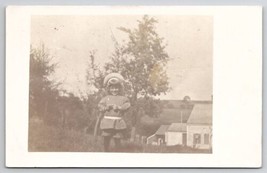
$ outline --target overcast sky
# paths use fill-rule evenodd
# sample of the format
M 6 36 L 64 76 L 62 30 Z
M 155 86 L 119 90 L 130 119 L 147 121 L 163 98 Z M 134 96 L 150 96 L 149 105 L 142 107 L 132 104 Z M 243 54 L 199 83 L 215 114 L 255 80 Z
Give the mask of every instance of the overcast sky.
M 127 40 L 127 35 L 116 28 L 119 27 L 133 28 L 137 27 L 137 20 L 141 20 L 142 16 L 133 15 L 125 16 L 32 16 L 31 29 L 31 43 L 33 47 L 37 47 L 43 42 L 48 49 L 50 54 L 54 57 L 53 61 L 59 64 L 53 77 L 56 79 L 64 82 L 62 87 L 74 93 L 82 92 L 86 90 L 85 75 L 86 69 L 89 58 L 89 52 L 96 49 L 97 64 L 102 65 L 107 61 L 114 50 L 114 43 L 111 36 L 113 34 L 118 41 Z M 186 95 L 190 96 L 192 100 L 210 100 L 212 93 L 212 68 L 213 64 L 212 60 L 213 48 L 213 19 L 209 16 L 158 16 L 153 16 L 158 22 L 156 26 L 159 36 L 164 38 L 167 45 L 166 50 L 171 59 L 168 64 L 168 75 L 170 79 L 170 84 L 172 91 L 166 95 L 160 97 L 163 99 L 181 99 Z

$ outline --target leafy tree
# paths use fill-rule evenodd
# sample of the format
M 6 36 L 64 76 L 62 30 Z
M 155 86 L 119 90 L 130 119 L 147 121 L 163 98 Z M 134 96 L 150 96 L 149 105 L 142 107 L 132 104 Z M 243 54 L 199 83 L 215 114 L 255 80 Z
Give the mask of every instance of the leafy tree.
M 60 113 L 61 117 L 60 121 L 63 129 L 64 128 L 65 128 L 77 130 L 81 131 L 87 128 L 88 122 L 88 114 L 85 114 L 83 110 L 83 103 L 81 99 L 73 94 L 74 93 L 69 93 L 65 92 L 64 95 L 60 96 L 58 100 L 58 105 L 57 103 Z
M 134 103 L 137 100 L 138 94 L 142 94 L 146 96 L 154 96 L 158 95 L 162 93 L 166 93 L 169 89 L 168 82 L 168 78 L 166 72 L 166 65 L 169 59 L 167 52 L 165 51 L 166 45 L 163 41 L 165 40 L 159 36 L 156 31 L 155 25 L 158 21 L 152 17 L 151 18 L 145 15 L 142 20 L 138 20 L 138 27 L 135 29 L 130 29 L 122 27 L 117 28 L 128 35 L 129 41 L 124 45 L 119 45 L 117 41 L 115 44 L 115 51 L 111 58 L 111 62 L 106 64 L 105 68 L 107 72 L 118 72 L 122 74 L 126 79 L 127 83 L 126 88 Z
M 63 90 L 58 90 L 59 83 L 52 80 L 51 76 L 55 72 L 56 64 L 51 62 L 53 57 L 49 55 L 48 51 L 43 44 L 40 48 L 31 48 L 30 59 L 30 89 L 29 100 L 30 118 L 37 117 L 43 120 L 46 124 L 57 126 L 58 128 L 80 130 L 84 130 L 88 125 L 88 119 L 89 115 L 85 112 L 84 103 L 81 99 L 73 94 Z
M 52 58 L 49 54 L 44 45 L 39 48 L 31 48 L 30 53 L 30 68 L 29 91 L 29 112 L 30 117 L 38 117 L 42 119 L 49 119 L 48 116 L 53 113 L 57 111 L 56 102 L 57 102 L 58 92 L 57 88 L 59 84 L 49 78 L 54 72 L 56 64 L 51 62 Z

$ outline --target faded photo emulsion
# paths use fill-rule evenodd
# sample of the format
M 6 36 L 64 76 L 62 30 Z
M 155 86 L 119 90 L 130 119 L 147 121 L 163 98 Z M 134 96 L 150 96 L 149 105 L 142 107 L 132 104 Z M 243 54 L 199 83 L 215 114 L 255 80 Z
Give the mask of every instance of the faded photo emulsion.
M 108 152 L 131 153 L 205 153 L 212 154 L 213 128 L 213 23 L 213 17 L 206 15 L 145 15 L 32 15 L 30 23 L 29 105 L 28 152 Z

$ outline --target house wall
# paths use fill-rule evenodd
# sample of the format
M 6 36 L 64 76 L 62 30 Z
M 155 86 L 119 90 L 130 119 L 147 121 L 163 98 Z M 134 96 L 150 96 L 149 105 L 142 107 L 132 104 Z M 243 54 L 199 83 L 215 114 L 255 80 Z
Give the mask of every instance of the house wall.
M 212 146 L 212 142 L 211 138 L 212 134 L 212 127 L 209 125 L 192 125 L 188 124 L 187 127 L 187 146 L 188 146 L 201 149 L 210 149 Z M 199 143 L 195 144 L 194 143 L 194 137 L 196 142 L 196 137 L 199 133 Z M 206 133 L 206 137 L 205 135 Z M 208 141 L 207 139 L 208 137 Z
M 183 143 L 182 138 L 183 140 L 183 138 L 182 134 L 184 133 L 178 132 L 166 132 L 166 139 L 165 137 L 166 144 L 167 146 L 178 145 L 182 145 Z

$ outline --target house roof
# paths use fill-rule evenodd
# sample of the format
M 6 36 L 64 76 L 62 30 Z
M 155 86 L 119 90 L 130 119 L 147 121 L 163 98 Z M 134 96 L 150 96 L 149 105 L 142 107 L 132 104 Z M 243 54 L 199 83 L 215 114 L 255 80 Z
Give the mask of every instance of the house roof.
M 186 126 L 187 127 L 185 123 L 173 123 L 169 126 L 168 131 L 173 132 L 186 132 L 186 128 L 187 130 Z
M 199 125 L 203 124 L 204 125 L 208 125 L 212 124 L 212 104 L 195 104 L 190 116 L 187 123 L 190 124 L 195 124 Z
M 169 127 L 171 125 L 161 125 L 159 129 L 154 133 L 157 135 L 165 135 L 165 133 Z

